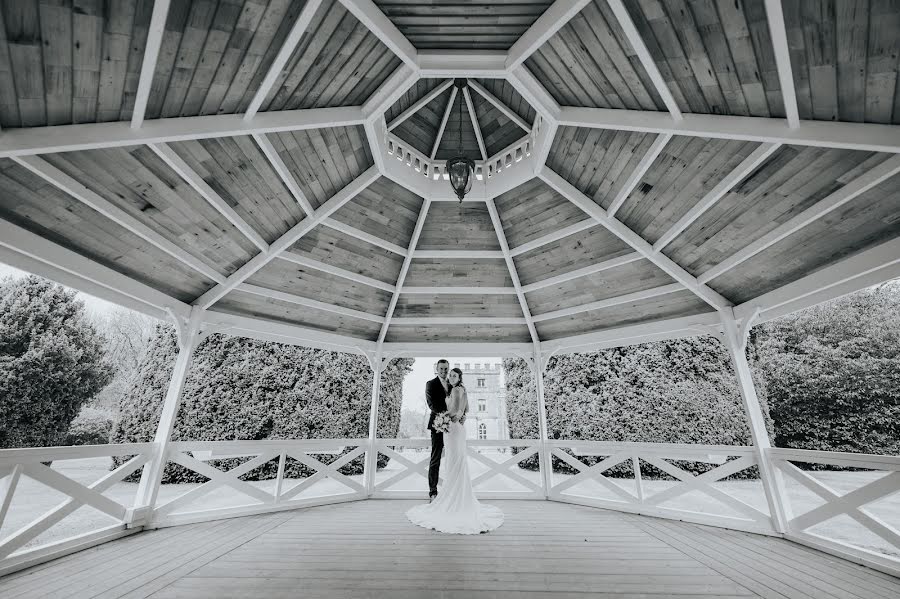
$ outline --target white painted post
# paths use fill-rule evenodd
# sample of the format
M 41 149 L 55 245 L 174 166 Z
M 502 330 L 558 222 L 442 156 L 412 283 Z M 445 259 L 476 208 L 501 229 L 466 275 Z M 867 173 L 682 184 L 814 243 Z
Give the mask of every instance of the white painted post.
M 369 355 L 370 363 L 373 373 L 373 380 L 369 423 L 368 446 L 364 470 L 364 477 L 367 497 L 371 497 L 374 491 L 377 468 L 377 450 L 376 446 L 379 402 L 380 398 L 380 388 L 381 374 L 384 368 L 381 348 L 374 353 Z
M 536 383 L 537 392 L 540 440 L 539 461 L 542 475 L 543 489 L 545 498 L 549 498 L 552 485 L 552 463 L 548 441 L 547 414 L 544 393 L 544 364 L 539 347 L 536 346 L 534 356 L 531 363 Z
M 723 336 L 724 343 L 730 354 L 737 378 L 751 432 L 751 436 L 757 457 L 759 473 L 762 480 L 773 525 L 777 532 L 782 533 L 786 532 L 789 515 L 789 504 L 777 468 L 769 458 L 768 451 L 771 447 L 763 415 L 752 379 L 751 373 L 746 356 L 746 341 L 753 318 L 747 318 L 740 329 L 731 309 L 721 311 Z
M 139 526 L 145 523 L 155 506 L 167 458 L 168 448 L 177 413 L 181 402 L 182 392 L 193 354 L 200 340 L 200 329 L 205 311 L 194 305 L 187 321 L 179 321 L 176 316 L 176 330 L 178 338 L 179 351 L 168 388 L 154 440 L 153 456 L 143 470 L 134 506 L 125 517 L 129 527 Z

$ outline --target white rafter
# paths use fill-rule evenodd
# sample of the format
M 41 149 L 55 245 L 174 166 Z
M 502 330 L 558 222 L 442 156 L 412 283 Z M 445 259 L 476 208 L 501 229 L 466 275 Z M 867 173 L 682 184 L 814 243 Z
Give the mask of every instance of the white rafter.
M 505 257 L 501 250 L 415 250 L 413 258 L 432 259 L 496 259 Z
M 554 242 L 569 236 L 597 226 L 597 224 L 592 218 L 588 218 L 553 232 L 547 234 L 518 246 L 510 249 L 510 256 L 517 256 L 537 248 Z
M 225 277 L 212 267 L 201 261 L 175 243 L 167 239 L 144 223 L 91 190 L 39 156 L 15 157 L 15 162 L 41 178 L 159 249 L 208 278 L 218 283 L 224 282 Z
M 530 132 L 532 127 L 527 123 L 516 113 L 512 110 L 503 102 L 480 84 L 474 79 L 467 79 L 468 85 L 493 105 L 503 114 L 526 132 Z
M 518 67 L 588 4 L 591 0 L 556 0 L 529 28 L 510 48 L 505 64 L 509 71 Z
M 717 292 L 705 285 L 699 283 L 696 278 L 665 255 L 653 251 L 649 243 L 621 222 L 608 216 L 605 210 L 558 174 L 547 167 L 539 172 L 539 177 L 607 229 L 704 301 L 717 309 L 731 306 L 731 303 Z
M 264 253 L 268 250 L 268 244 L 236 210 L 229 204 L 168 145 L 162 144 L 148 144 L 149 148 L 233 225 Z
M 400 270 L 396 284 L 395 283 L 396 290 L 392 296 L 385 316 L 385 320 L 379 333 L 377 342 L 379 349 L 384 342 L 389 327 L 407 274 L 416 250 L 415 249 L 424 226 L 431 203 L 429 199 L 425 198 L 422 205 L 411 237 L 406 256 Z
M 483 161 L 488 159 L 487 154 L 481 131 L 471 98 L 471 95 L 468 88 L 464 86 L 463 93 L 472 125 L 474 130 L 481 155 Z
M 765 5 L 769 30 L 782 94 L 787 123 L 790 128 L 797 128 L 800 123 L 788 43 L 781 0 L 765 0 Z
M 520 325 L 527 324 L 526 318 L 520 317 L 477 317 L 473 316 L 455 317 L 394 317 L 391 322 L 396 326 L 413 326 L 442 325 L 450 326 L 455 325 L 465 326 L 468 325 Z
M 291 173 L 289 169 L 265 134 L 253 134 L 253 138 L 285 186 L 304 211 L 307 216 L 311 216 L 315 210 Z
M 288 34 L 260 85 L 249 104 L 243 117 L 246 121 L 254 118 L 268 95 L 278 80 L 281 73 L 310 24 L 313 17 L 321 5 L 321 0 L 306 0 L 306 1 L 291 30 Z
M 405 257 L 408 251 L 405 248 L 376 236 L 363 231 L 332 218 L 327 218 L 321 223 L 325 226 L 355 238 Z
M 650 54 L 642 38 L 636 28 L 622 0 L 607 0 L 608 4 L 619 23 L 628 41 L 634 50 L 651 81 L 673 119 L 678 120 L 682 119 L 682 113 L 668 86 L 662 76 L 653 58 Z
M 644 258 L 639 252 L 632 252 L 613 258 L 604 260 L 595 264 L 591 265 L 545 279 L 526 285 L 522 288 L 525 293 L 529 293 L 536 290 L 561 284 L 571 280 L 587 276 L 636 261 Z M 592 226 L 596 226 L 596 221 L 591 219 Z
M 358 283 L 383 290 L 392 293 L 396 290 L 394 285 L 354 272 L 315 260 L 290 251 L 286 251 L 278 256 L 278 259 L 291 262 L 300 266 L 313 269 Z
M 430 154 L 430 159 L 434 160 L 442 138 L 457 95 L 458 90 L 455 86 L 451 92 L 449 99 L 444 112 L 442 118 L 432 150 Z
M 165 31 L 165 26 L 167 18 L 170 0 L 154 0 L 154 4 L 146 40 L 139 80 L 130 126 L 133 130 L 140 128 L 143 124 L 157 63 L 160 48 Z
M 493 199 L 488 199 L 486 203 L 492 223 L 500 245 L 502 254 L 504 258 L 523 313 L 523 315 L 535 348 L 539 347 L 541 342 L 533 321 L 532 315 L 524 294 L 514 261 L 510 254 L 509 247 L 499 215 L 495 203 Z
M 900 172 L 900 156 L 893 156 L 837 190 L 766 234 L 700 275 L 698 281 L 705 283 L 723 274 L 809 224 L 846 204 L 865 192 Z
M 207 309 L 229 292 L 267 264 L 314 228 L 376 180 L 380 175 L 377 168 L 373 166 L 359 176 L 319 207 L 311 217 L 306 217 L 271 244 L 268 252 L 259 254 L 240 267 L 224 281 L 218 284 L 198 298 L 194 304 Z
M 436 87 L 405 110 L 388 124 L 388 131 L 392 130 L 401 124 L 422 108 L 440 95 L 454 83 L 453 79 L 448 79 Z
M 717 185 L 698 202 L 658 239 L 653 245 L 653 250 L 658 253 L 722 198 L 742 180 L 748 176 L 775 152 L 781 144 L 764 143 L 758 147 L 733 170 L 726 175 Z
M 274 299 L 344 316 L 379 323 L 384 323 L 384 317 L 357 310 L 306 298 L 290 293 L 277 290 L 273 290 L 258 286 L 244 283 L 237 286 L 236 290 L 268 298 Z
M 597 301 L 534 315 L 532 317 L 535 323 L 562 317 L 570 316 L 590 311 L 638 301 L 681 291 L 685 288 L 679 282 L 666 285 Z
M 379 39 L 391 51 L 407 65 L 414 69 L 418 69 L 418 53 L 416 49 L 391 21 L 383 13 L 372 0 L 340 0 L 341 4 Z
M 647 152 L 634 170 L 629 176 L 619 191 L 614 198 L 607 210 L 609 217 L 613 217 L 649 169 L 672 137 L 672 134 L 659 134 Z
M 431 50 L 423 49 L 418 52 L 418 72 L 422 78 L 441 78 L 474 77 L 501 78 L 506 75 L 506 52 L 499 50 Z

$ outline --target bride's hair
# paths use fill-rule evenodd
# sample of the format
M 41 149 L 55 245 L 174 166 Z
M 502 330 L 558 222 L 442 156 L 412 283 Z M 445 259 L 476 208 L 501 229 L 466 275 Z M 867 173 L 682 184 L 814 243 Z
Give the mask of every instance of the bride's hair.
M 454 372 L 458 374 L 459 378 L 459 380 L 458 384 L 453 387 L 460 387 L 464 389 L 465 389 L 464 385 L 463 384 L 463 373 L 461 369 L 457 367 L 454 368 L 450 370 L 450 372 Z

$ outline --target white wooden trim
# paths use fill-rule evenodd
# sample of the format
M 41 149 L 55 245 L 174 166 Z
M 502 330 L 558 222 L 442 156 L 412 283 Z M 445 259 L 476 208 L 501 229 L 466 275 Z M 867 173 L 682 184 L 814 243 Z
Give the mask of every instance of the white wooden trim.
M 538 451 L 539 455 L 539 465 L 541 472 L 542 492 L 545 499 L 549 499 L 553 483 L 552 460 L 549 440 L 545 391 L 544 372 L 545 364 L 542 358 L 539 343 L 534 343 L 533 352 L 530 360 L 536 383 L 540 443 Z
M 800 123 L 789 48 L 784 19 L 781 0 L 765 0 L 765 6 L 768 24 L 783 100 L 787 123 L 790 128 L 797 128 Z
M 502 255 L 505 261 L 516 292 L 517 297 L 523 313 L 524 319 L 535 347 L 539 347 L 540 339 L 534 324 L 534 322 L 518 276 L 516 267 L 511 255 L 500 217 L 493 199 L 487 199 L 486 205 L 501 248 Z
M 74 536 L 34 549 L 27 550 L 5 559 L 0 564 L 0 577 L 74 553 L 114 540 L 140 532 L 141 528 L 128 529 L 122 524 L 114 524 L 101 529 Z
M 433 316 L 431 317 L 393 317 L 392 324 L 396 326 L 451 325 L 518 325 L 527 324 L 526 318 L 520 317 L 476 317 L 472 316 L 460 317 L 445 317 Z
M 766 234 L 700 275 L 697 280 L 704 283 L 721 275 L 789 236 L 809 224 L 846 204 L 865 192 L 900 172 L 900 156 L 894 156 L 850 182 Z
M 105 496 L 100 492 L 80 484 L 60 473 L 40 463 L 30 463 L 23 466 L 23 474 L 53 489 L 73 498 L 78 502 L 92 507 L 118 520 L 123 520 L 127 509 L 117 502 Z
M 477 342 L 458 342 L 431 342 L 424 343 L 412 342 L 385 342 L 382 346 L 385 352 L 389 352 L 395 355 L 400 355 L 422 357 L 443 357 L 450 355 L 461 357 L 482 357 L 487 355 L 518 356 L 532 352 L 532 343 L 481 343 Z
M 446 127 L 448 120 L 453 108 L 458 90 L 454 86 L 444 111 L 434 144 L 429 159 L 434 160 Z
M 774 143 L 764 143 L 757 148 L 734 169 L 730 172 L 708 193 L 701 199 L 653 244 L 653 251 L 659 252 L 670 243 L 702 215 L 713 206 L 741 181 L 748 176 L 780 148 L 780 144 Z M 707 281 L 698 279 L 702 284 Z
M 3 485 L 3 491 L 2 500 L 0 500 L 0 530 L 2 530 L 3 523 L 5 519 L 12 501 L 13 496 L 17 487 L 23 468 L 21 464 L 16 464 L 10 468 L 0 477 L 0 481 L 5 481 Z
M 588 218 L 568 226 L 525 243 L 519 246 L 510 249 L 510 256 L 516 256 L 525 253 L 537 248 L 589 229 L 598 225 L 592 218 Z
M 357 310 L 335 305 L 306 298 L 282 291 L 268 289 L 254 285 L 244 283 L 237 286 L 236 290 L 260 296 L 287 302 L 348 317 L 379 323 L 384 323 L 384 317 Z
M 237 336 L 245 336 L 258 339 L 296 345 L 360 354 L 366 351 L 374 351 L 375 343 L 369 340 L 346 336 L 282 322 L 253 318 L 213 311 L 207 311 L 205 318 L 206 324 L 217 324 L 229 327 L 229 334 Z
M 238 269 L 223 282 L 218 284 L 195 300 L 194 304 L 207 309 L 238 285 L 243 282 L 319 224 L 342 206 L 350 201 L 361 191 L 381 176 L 376 167 L 372 166 L 333 196 L 318 208 L 312 217 L 306 217 L 271 244 L 268 252 L 258 254 Z
M 155 73 L 160 48 L 165 32 L 165 27 L 169 8 L 170 0 L 155 0 L 147 35 L 143 58 L 130 126 L 133 130 L 140 128 L 143 123 Z
M 411 237 L 406 256 L 400 270 L 396 284 L 395 283 L 396 290 L 392 296 L 377 342 L 379 349 L 381 348 L 389 327 L 408 271 L 416 251 L 415 249 L 424 226 L 428 211 L 430 207 L 431 202 L 428 198 L 424 199 Z
M 406 92 L 420 77 L 417 69 L 402 63 L 381 85 L 370 98 L 366 100 L 362 107 L 362 111 L 365 116 L 367 125 L 372 123 L 376 120 L 384 118 L 384 112 Z
M 401 124 L 406 120 L 441 94 L 448 88 L 454 84 L 454 79 L 448 79 L 436 87 L 409 107 L 389 123 L 387 127 L 389 132 Z
M 360 274 L 337 267 L 306 257 L 290 251 L 286 251 L 278 256 L 278 259 L 288 261 L 303 267 L 315 269 L 329 274 L 392 293 L 396 290 L 395 286 L 391 284 Z
M 671 134 L 663 133 L 658 135 L 648 151 L 641 160 L 637 166 L 628 177 L 624 184 L 611 203 L 607 211 L 608 217 L 613 217 L 618 210 L 633 191 L 637 185 L 655 161 L 666 145 L 673 138 Z
M 530 132 L 532 128 L 530 124 L 526 123 L 519 115 L 512 110 L 503 102 L 495 96 L 474 79 L 467 79 L 468 86 L 473 89 L 499 110 L 503 114 L 521 128 L 524 132 Z M 558 2 L 567 3 L 567 0 L 558 0 Z
M 423 49 L 418 52 L 418 71 L 420 76 L 424 78 L 463 78 L 472 77 L 501 78 L 505 76 L 507 71 L 505 67 L 506 52 L 501 50 L 433 50 Z
M 327 227 L 387 250 L 393 253 L 403 256 L 407 256 L 407 250 L 399 245 L 393 243 L 341 222 L 330 217 L 323 220 L 322 224 Z
M 148 144 L 148 147 L 223 216 L 263 252 L 268 251 L 268 244 L 236 211 L 233 207 L 229 204 L 170 147 L 164 143 L 158 144 Z
M 643 67 L 673 119 L 678 120 L 682 119 L 682 113 L 670 90 L 635 26 L 622 0 L 607 0 L 609 6 L 619 23 L 626 37 L 639 59 Z
M 412 253 L 414 258 L 431 259 L 498 259 L 504 257 L 502 250 L 416 250 Z
M 463 93 L 468 112 L 476 137 L 482 159 L 486 161 L 488 157 L 486 151 L 480 126 L 478 122 L 477 118 L 468 88 L 463 88 Z
M 368 432 L 363 478 L 365 482 L 366 497 L 370 497 L 374 491 L 377 472 L 377 458 L 378 452 L 376 447 L 377 439 L 378 413 L 380 402 L 381 377 L 385 364 L 380 346 L 372 357 L 370 363 L 373 374 Z
M 132 129 L 127 122 L 114 122 L 8 129 L 0 137 L 0 158 L 113 147 L 131 146 L 149 143 L 173 142 L 209 138 L 230 137 L 260 133 L 271 133 L 329 127 L 338 127 L 365 124 L 363 110 L 359 107 L 305 109 L 260 113 L 251 121 L 244 121 L 241 114 L 165 118 L 148 120 L 138 129 Z
M 524 65 L 508 71 L 507 80 L 526 101 L 549 123 L 556 123 L 561 115 L 562 108 L 547 90 L 531 73 Z
M 13 157 L 15 162 L 46 181 L 164 252 L 210 279 L 219 283 L 225 280 L 224 276 L 154 230 L 125 211 L 86 187 L 39 156 Z
M 364 25 L 384 44 L 407 65 L 415 69 L 419 66 L 417 62 L 418 54 L 416 49 L 398 29 L 371 0 L 340 0 L 346 9 Z
M 548 8 L 541 15 L 510 48 L 506 60 L 506 67 L 510 70 L 517 68 L 565 25 L 591 1 L 589 0 L 557 0 Z
M 599 272 L 627 264 L 644 258 L 639 252 L 632 252 L 627 254 L 599 262 L 595 264 L 545 279 L 523 286 L 523 292 L 528 293 L 540 289 L 561 284 L 574 279 L 595 274 Z M 592 226 L 596 225 L 595 221 L 591 220 Z
M 254 133 L 252 136 L 272 167 L 278 175 L 282 182 L 304 211 L 307 216 L 313 215 L 314 209 L 288 168 L 266 135 Z
M 306 1 L 291 30 L 288 34 L 247 108 L 243 118 L 247 120 L 253 119 L 281 74 L 284 67 L 296 48 L 310 24 L 313 17 L 321 5 L 321 0 L 306 0 Z
M 662 112 L 617 109 L 562 107 L 558 116 L 560 125 L 657 133 L 670 133 L 674 135 L 753 141 L 764 143 L 775 143 L 881 152 L 900 153 L 900 125 L 802 120 L 797 128 L 788 128 L 785 119 L 776 118 L 694 114 L 685 114 L 679 122 Z
M 654 252 L 650 244 L 618 220 L 608 217 L 605 210 L 559 175 L 547 167 L 540 171 L 539 176 L 553 188 L 567 198 L 602 225 L 701 299 L 717 309 L 732 306 L 728 300 L 707 286 L 701 284 L 690 274 L 665 255 Z
M 662 286 L 646 290 L 640 291 L 589 303 L 534 315 L 532 317 L 534 322 L 542 322 L 551 319 L 574 315 L 593 310 L 597 310 L 618 305 L 634 302 L 641 300 L 682 291 L 684 288 L 680 282 Z
M 513 287 L 437 287 L 403 286 L 401 294 L 436 295 L 444 294 L 461 295 L 515 295 L 517 290 Z

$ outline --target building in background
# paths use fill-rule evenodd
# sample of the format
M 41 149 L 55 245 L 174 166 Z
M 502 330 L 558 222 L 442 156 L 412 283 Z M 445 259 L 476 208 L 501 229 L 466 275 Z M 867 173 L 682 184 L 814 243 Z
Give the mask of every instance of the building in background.
M 461 369 L 469 403 L 469 413 L 466 420 L 467 438 L 487 440 L 509 440 L 508 423 L 506 409 L 506 392 L 502 382 L 502 365 L 499 361 L 494 363 L 476 363 L 456 362 L 452 365 Z

